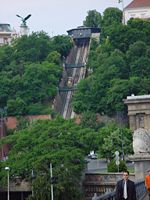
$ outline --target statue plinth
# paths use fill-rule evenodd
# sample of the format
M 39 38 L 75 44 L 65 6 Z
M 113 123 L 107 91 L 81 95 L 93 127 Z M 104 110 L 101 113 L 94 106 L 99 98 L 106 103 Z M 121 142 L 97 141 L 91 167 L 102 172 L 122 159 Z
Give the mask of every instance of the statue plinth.
M 125 105 L 126 103 L 128 107 L 128 113 L 129 119 L 130 129 L 134 131 L 133 136 L 133 146 L 134 154 L 131 158 L 132 162 L 133 160 L 135 164 L 135 176 L 136 180 L 144 179 L 148 169 L 150 168 L 150 122 L 150 95 L 141 95 L 135 96 L 133 93 L 132 95 L 127 97 L 124 101 Z
M 136 181 L 139 181 L 144 179 L 146 174 L 147 174 L 147 171 L 150 167 L 150 154 L 146 153 L 139 153 L 137 154 L 132 155 L 134 156 L 130 156 L 130 158 L 133 162 L 134 161 L 135 178 Z

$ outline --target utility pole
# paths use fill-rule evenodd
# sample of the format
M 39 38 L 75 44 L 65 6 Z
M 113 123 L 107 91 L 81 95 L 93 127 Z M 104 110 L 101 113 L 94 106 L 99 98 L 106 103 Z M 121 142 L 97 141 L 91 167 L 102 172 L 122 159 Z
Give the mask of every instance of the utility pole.
M 52 167 L 52 163 L 50 163 L 50 174 L 51 188 L 51 200 L 54 200 L 53 188 L 52 177 L 53 179 Z

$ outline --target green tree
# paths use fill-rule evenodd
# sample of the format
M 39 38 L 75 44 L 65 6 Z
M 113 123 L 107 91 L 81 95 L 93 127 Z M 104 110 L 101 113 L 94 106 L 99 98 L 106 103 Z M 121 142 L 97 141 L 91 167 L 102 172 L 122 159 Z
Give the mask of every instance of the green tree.
M 102 140 L 101 139 L 102 145 L 100 149 L 99 147 L 100 154 L 104 157 L 110 160 L 112 160 L 113 159 L 115 155 L 115 151 L 119 151 L 121 156 L 131 154 L 133 153 L 132 140 L 132 135 L 131 130 L 130 130 L 126 128 L 120 128 L 114 124 L 109 124 L 105 127 L 104 127 L 100 130 L 101 134 Z
M 85 127 L 86 128 L 90 128 L 95 130 L 96 131 L 101 127 L 105 125 L 101 122 L 101 121 L 99 117 L 100 116 L 96 114 L 89 111 L 85 111 L 87 112 L 83 112 L 81 118 L 81 126 Z
M 18 62 L 22 61 L 29 62 L 34 62 L 41 61 L 45 60 L 47 56 L 50 51 L 50 38 L 47 34 L 43 32 L 38 32 L 40 33 L 32 33 L 31 35 L 27 36 L 26 35 L 16 39 L 13 44 L 12 43 L 14 50 L 15 48 L 14 55 L 14 59 Z
M 84 20 L 83 25 L 87 27 L 100 28 L 101 27 L 101 23 L 102 19 L 101 14 L 95 10 L 90 10 L 89 12 L 88 10 L 88 15 L 86 17 L 85 22 Z
M 150 45 L 150 36 L 149 32 L 150 28 L 150 24 L 149 21 L 144 20 L 137 18 L 131 18 L 128 22 L 128 24 L 127 22 L 128 27 L 132 28 L 134 30 L 138 30 L 142 33 L 143 31 L 143 37 L 139 38 L 139 40 L 141 40 L 147 44 L 148 45 Z
M 9 108 L 8 111 L 10 115 L 18 115 L 30 113 L 31 114 L 39 114 L 43 112 L 39 110 L 40 106 L 38 106 L 36 112 L 32 113 L 31 110 L 31 103 L 33 107 L 34 105 L 32 104 L 45 104 L 50 102 L 54 97 L 56 93 L 59 80 L 61 76 L 62 68 L 60 68 L 60 65 L 46 61 L 45 62 L 28 64 L 16 64 L 16 62 L 12 62 L 7 69 L 10 71 L 5 71 L 0 73 L 0 77 L 2 77 L 0 81 L 1 85 L 0 93 L 1 93 L 0 101 L 4 107 L 5 106 L 8 105 Z M 22 99 L 20 100 L 25 103 L 22 104 L 23 107 L 18 106 L 18 99 Z M 45 110 L 44 106 L 40 108 L 44 111 Z M 54 61 L 56 62 L 56 57 Z M 58 58 L 57 61 L 59 60 Z
M 113 24 L 117 24 L 122 22 L 122 11 L 117 8 L 109 7 L 111 8 L 106 8 L 103 14 L 103 19 L 102 21 L 103 27 L 109 26 Z
M 46 60 L 50 62 L 50 63 L 54 63 L 58 65 L 62 64 L 61 63 L 61 57 L 60 53 L 56 52 L 58 51 L 54 51 L 50 53 L 49 53 Z
M 23 100 L 24 99 L 22 99 L 18 97 L 14 100 L 13 99 L 9 100 L 8 99 L 7 105 L 10 117 L 12 115 L 25 115 L 26 111 L 27 113 L 26 109 L 27 105 L 26 104 Z
M 144 94 L 148 94 L 149 92 L 148 85 L 149 87 L 149 57 L 150 53 L 149 48 L 149 41 L 146 39 L 149 38 L 148 33 L 150 29 L 150 23 L 142 20 L 134 19 L 130 20 L 126 26 L 121 23 L 121 11 L 114 9 L 108 8 L 104 14 L 102 21 L 101 44 L 99 45 L 92 45 L 87 64 L 88 68 L 87 78 L 79 83 L 77 89 L 78 89 L 73 97 L 73 105 L 75 112 L 80 113 L 84 112 L 88 110 L 94 113 L 105 113 L 109 115 L 115 115 L 116 111 L 126 109 L 124 105 L 122 100 L 129 95 L 133 94 L 137 95 Z M 110 23 L 109 20 L 113 19 L 114 16 L 114 22 Z
M 11 149 L 8 156 L 8 160 L 2 163 L 2 169 L 6 166 L 10 166 L 10 175 L 20 176 L 22 179 L 26 179 L 27 181 L 31 181 L 31 173 L 33 169 L 36 178 L 32 181 L 34 192 L 35 198 L 40 200 L 44 198 L 45 200 L 49 199 L 50 191 L 50 181 L 49 166 L 51 162 L 53 166 L 53 176 L 57 178 L 57 182 L 54 187 L 55 187 L 55 198 L 58 199 L 61 197 L 65 200 L 71 199 L 72 200 L 78 199 L 82 199 L 82 195 L 80 189 L 79 183 L 81 180 L 82 172 L 85 166 L 84 159 L 85 155 L 89 152 L 89 148 L 93 148 L 97 141 L 96 134 L 93 130 L 88 129 L 84 129 L 76 124 L 71 120 L 65 120 L 61 118 L 57 118 L 53 120 L 40 120 L 33 122 L 27 127 L 19 131 L 15 131 L 14 135 L 10 135 L 2 140 L 1 139 L 1 143 L 6 143 L 11 145 Z M 4 181 L 4 170 L 0 170 L 0 178 L 1 182 Z M 92 147 L 91 146 L 91 141 L 93 141 Z
M 132 63 L 130 67 L 131 69 L 130 74 L 131 72 L 131 76 L 137 76 L 143 78 L 149 78 L 150 68 L 150 59 L 146 57 L 140 57 L 133 63 Z
M 11 91 L 10 92 L 11 83 L 10 76 L 8 76 L 6 72 L 1 72 L 0 75 L 0 86 L 1 84 L 0 91 L 0 103 L 2 106 L 6 106 L 6 102 L 9 97 L 9 95 Z
M 54 38 L 50 38 L 46 33 L 42 32 L 34 33 L 28 36 L 24 36 L 17 38 L 13 41 L 11 46 L 6 45 L 0 47 L 0 82 L 1 86 L 0 93 L 0 102 L 3 107 L 9 104 L 10 110 L 11 115 L 20 115 L 21 113 L 28 114 L 28 113 L 32 114 L 49 113 L 49 108 L 52 101 L 56 93 L 58 84 L 61 77 L 62 69 L 62 57 L 67 56 L 73 44 L 69 36 L 55 36 Z M 22 99 L 26 106 L 26 109 L 22 109 L 25 111 L 20 111 L 10 104 L 14 102 L 17 106 L 16 99 Z M 38 105 L 36 110 L 33 104 Z M 46 111 L 45 106 L 47 106 L 47 110 Z M 41 108 L 41 110 L 38 109 Z
M 129 49 L 126 53 L 128 63 L 132 63 L 141 57 L 145 56 L 146 54 L 146 52 L 147 48 L 145 43 L 141 41 L 139 41 L 135 42 L 136 43 L 130 45 L 129 48 Z
M 60 53 L 61 57 L 62 58 L 67 56 L 69 52 L 73 45 L 73 43 L 70 37 L 69 36 L 61 35 L 57 35 L 59 36 L 54 36 L 53 40 L 52 38 L 51 46 L 51 50 L 54 51 L 58 51 L 56 52 Z
M 0 72 L 5 69 L 5 66 L 10 64 L 11 60 L 12 60 L 13 50 L 11 47 L 12 46 L 6 45 L 2 46 L 0 48 Z
M 22 91 L 25 92 L 26 90 L 26 94 L 23 94 L 24 98 L 26 102 L 30 102 L 29 101 L 33 103 L 42 102 L 53 98 L 56 93 L 56 87 L 58 84 L 59 79 L 57 78 L 59 77 L 61 73 L 61 69 L 58 65 L 50 63 L 45 61 L 46 62 L 44 62 L 40 64 L 31 64 L 26 66 L 25 72 L 22 79 L 23 79 L 23 88 L 25 88 L 26 89 Z

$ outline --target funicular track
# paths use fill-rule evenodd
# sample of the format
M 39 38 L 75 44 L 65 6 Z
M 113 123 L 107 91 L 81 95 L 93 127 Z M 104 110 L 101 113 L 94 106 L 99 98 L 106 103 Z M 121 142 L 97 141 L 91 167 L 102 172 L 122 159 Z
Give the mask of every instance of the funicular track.
M 70 118 L 74 117 L 74 113 L 73 112 L 71 103 L 72 101 L 72 97 L 74 93 L 76 88 L 76 84 L 82 79 L 85 77 L 85 72 L 86 70 L 85 65 L 87 57 L 88 52 L 89 44 L 88 42 L 78 45 L 75 45 L 72 49 L 69 55 L 66 60 L 66 66 L 68 67 L 65 67 L 63 73 L 62 80 L 59 86 L 59 90 L 55 100 L 56 100 L 57 107 L 56 111 L 60 113 L 63 117 L 64 118 Z
M 76 86 L 80 81 L 81 80 L 85 78 L 86 70 L 86 65 L 88 57 L 88 54 L 90 46 L 91 28 L 86 29 L 84 28 L 75 29 L 71 30 L 71 35 L 76 35 L 73 37 L 74 43 L 74 45 L 65 61 L 65 63 L 63 67 L 63 72 L 62 77 L 54 103 L 54 107 L 55 111 L 59 113 L 66 119 L 73 118 L 75 115 L 72 108 L 72 97 L 76 90 Z

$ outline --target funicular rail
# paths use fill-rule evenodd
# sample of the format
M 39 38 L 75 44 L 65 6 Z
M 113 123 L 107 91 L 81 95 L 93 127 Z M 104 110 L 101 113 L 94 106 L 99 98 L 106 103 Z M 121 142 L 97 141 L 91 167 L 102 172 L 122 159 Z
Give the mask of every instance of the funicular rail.
M 77 88 L 76 85 L 83 77 L 84 79 L 85 71 L 85 62 L 87 58 L 87 54 L 89 46 L 89 43 L 82 43 L 84 44 L 76 45 L 74 46 L 70 53 L 70 54 L 66 60 L 66 62 L 64 66 L 65 67 L 64 70 L 61 82 L 60 83 L 58 90 L 59 100 L 59 105 L 61 105 L 62 106 L 58 106 L 56 101 L 55 109 L 56 107 L 58 112 L 65 118 L 70 118 L 72 115 L 73 110 L 72 109 L 72 97 L 74 93 L 74 92 Z

